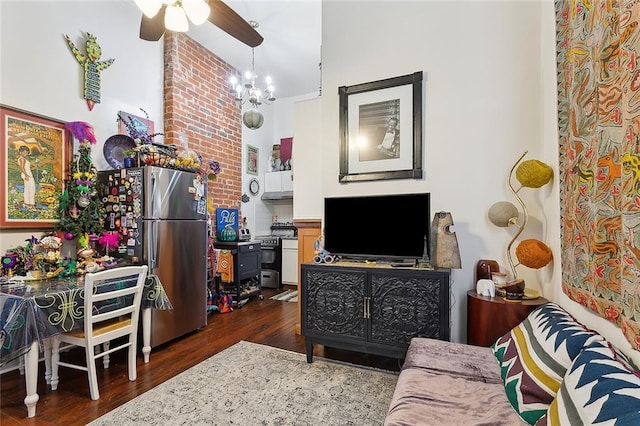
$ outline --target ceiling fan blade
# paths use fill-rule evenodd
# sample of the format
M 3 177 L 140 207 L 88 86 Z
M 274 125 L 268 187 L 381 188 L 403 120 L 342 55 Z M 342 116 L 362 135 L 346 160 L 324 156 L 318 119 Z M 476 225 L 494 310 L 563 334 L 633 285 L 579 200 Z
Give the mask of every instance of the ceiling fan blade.
M 263 42 L 263 38 L 252 26 L 221 0 L 209 0 L 209 4 L 211 11 L 209 17 L 209 21 L 230 35 L 251 47 L 256 47 Z
M 166 8 L 166 5 L 162 5 L 161 9 L 158 12 L 153 18 L 149 18 L 143 14 L 141 23 L 140 27 L 140 31 L 139 35 L 141 39 L 149 41 L 157 41 L 161 38 L 165 31 L 164 20 Z

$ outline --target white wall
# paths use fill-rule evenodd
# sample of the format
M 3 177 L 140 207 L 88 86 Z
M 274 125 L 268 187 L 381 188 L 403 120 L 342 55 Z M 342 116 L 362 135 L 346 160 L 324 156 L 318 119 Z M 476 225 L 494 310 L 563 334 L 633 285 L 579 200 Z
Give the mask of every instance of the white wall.
M 133 1 L 15 1 L 1 0 L 0 5 L 0 103 L 63 121 L 88 121 L 94 128 L 99 143 L 91 149 L 94 162 L 99 170 L 110 168 L 102 153 L 104 141 L 110 136 L 117 133 L 117 112 L 121 110 L 135 114 L 143 115 L 139 108 L 146 110 L 160 133 L 163 129 L 163 42 L 150 42 L 139 40 L 138 33 L 141 15 Z M 65 33 L 84 52 L 87 31 L 95 35 L 102 50 L 101 60 L 114 58 L 115 62 L 101 74 L 101 102 L 90 112 L 82 95 L 82 67 L 77 63 L 64 39 Z M 43 230 L 15 231 L 1 229 L 0 252 L 21 244 L 33 234 L 39 236 Z
M 495 259 L 507 267 L 506 246 L 514 233 L 494 226 L 487 219 L 486 212 L 495 201 L 504 200 L 515 202 L 506 185 L 508 171 L 524 151 L 529 150 L 529 158 L 540 158 L 544 153 L 542 139 L 542 82 L 540 78 L 540 36 L 541 4 L 536 2 L 369 2 L 365 9 L 360 2 L 328 1 L 323 3 L 323 59 L 322 103 L 323 129 L 323 192 L 325 196 L 388 193 L 431 192 L 433 212 L 450 211 L 454 219 L 462 260 L 462 270 L 452 270 L 452 341 L 466 341 L 466 292 L 473 287 L 475 265 L 478 259 Z M 337 178 L 339 172 L 338 97 L 337 88 L 411 73 L 424 71 L 424 179 L 339 184 Z M 532 235 L 542 238 L 539 218 L 541 207 L 533 192 L 522 191 L 531 215 L 530 225 L 522 236 Z M 518 270 L 531 288 L 539 288 L 539 274 L 521 266 Z
M 297 220 L 308 219 L 320 219 L 323 215 L 322 178 L 323 174 L 322 157 L 322 98 L 315 98 L 297 102 L 294 109 L 294 137 L 293 156 L 296 160 L 293 166 L 294 189 L 293 218 Z

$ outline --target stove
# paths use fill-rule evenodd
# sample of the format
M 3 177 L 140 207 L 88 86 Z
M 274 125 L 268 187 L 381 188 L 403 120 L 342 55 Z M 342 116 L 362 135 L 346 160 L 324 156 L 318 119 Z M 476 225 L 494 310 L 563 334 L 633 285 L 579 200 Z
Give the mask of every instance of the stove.
M 282 286 L 281 278 L 282 262 L 282 250 L 281 237 L 276 235 L 267 235 L 265 236 L 256 236 L 255 240 L 261 242 L 261 287 L 273 288 L 278 289 Z
M 281 275 L 282 271 L 282 239 L 297 237 L 297 227 L 291 222 L 282 222 L 274 221 L 270 227 L 270 235 L 255 236 L 255 239 L 261 243 L 262 266 L 261 287 L 265 287 L 278 289 L 282 287 Z

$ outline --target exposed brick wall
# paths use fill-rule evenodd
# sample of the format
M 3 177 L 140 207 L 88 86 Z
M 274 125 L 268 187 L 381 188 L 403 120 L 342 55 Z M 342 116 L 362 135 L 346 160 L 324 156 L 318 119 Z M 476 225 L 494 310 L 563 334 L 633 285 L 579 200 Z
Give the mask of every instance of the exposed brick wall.
M 188 139 L 189 148 L 193 149 L 203 156 L 204 161 L 213 160 L 220 162 L 222 170 L 215 181 L 208 183 L 208 198 L 213 208 L 221 207 L 240 208 L 242 159 L 241 118 L 241 109 L 228 87 L 228 76 L 238 73 L 235 69 L 184 34 L 166 32 L 164 38 L 164 123 L 165 143 L 181 146 L 180 134 L 184 133 Z

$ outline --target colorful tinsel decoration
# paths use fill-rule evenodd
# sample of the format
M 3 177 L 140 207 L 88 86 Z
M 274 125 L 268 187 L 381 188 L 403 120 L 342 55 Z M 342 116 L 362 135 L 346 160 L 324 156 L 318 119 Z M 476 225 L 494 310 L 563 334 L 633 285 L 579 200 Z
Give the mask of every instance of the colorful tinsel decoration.
M 107 254 L 110 249 L 118 248 L 119 240 L 119 234 L 116 232 L 111 231 L 107 232 L 104 232 L 98 240 L 99 244 L 103 246 L 107 250 Z

